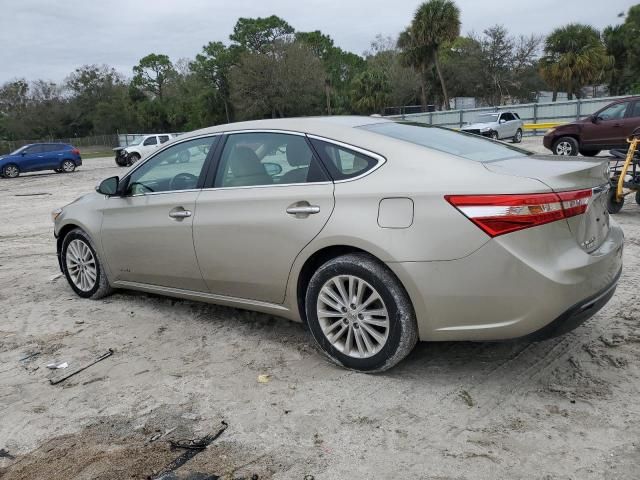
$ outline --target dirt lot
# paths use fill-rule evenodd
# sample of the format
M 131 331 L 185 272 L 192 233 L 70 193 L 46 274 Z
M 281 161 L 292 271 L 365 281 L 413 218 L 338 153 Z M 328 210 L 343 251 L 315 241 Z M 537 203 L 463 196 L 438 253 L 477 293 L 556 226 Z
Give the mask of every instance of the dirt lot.
M 111 159 L 92 159 L 72 175 L 40 174 L 0 181 L 0 453 L 0 476 L 4 479 L 136 478 L 321 479 L 638 479 L 640 467 L 640 206 L 630 202 L 616 218 L 626 233 L 625 267 L 617 294 L 607 307 L 581 328 L 561 338 L 541 343 L 421 343 L 402 365 L 382 375 L 361 375 L 329 365 L 314 349 L 302 325 L 260 314 L 124 291 L 100 301 L 79 299 L 58 275 L 50 212 L 94 187 L 98 180 L 121 172 Z M 45 367 L 51 361 L 67 361 L 72 369 L 110 349 L 115 354 L 56 386 L 47 381 L 55 373 Z M 206 450 L 172 449 L 169 442 L 215 435 L 224 421 L 229 426 Z M 189 460 L 175 470 L 168 464 L 177 459 Z M 257 382 L 260 375 L 270 375 L 265 383 Z

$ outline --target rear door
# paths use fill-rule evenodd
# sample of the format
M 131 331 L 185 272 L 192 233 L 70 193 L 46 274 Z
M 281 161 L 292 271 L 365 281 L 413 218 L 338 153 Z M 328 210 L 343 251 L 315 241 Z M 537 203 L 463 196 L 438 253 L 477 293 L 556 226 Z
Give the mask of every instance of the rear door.
M 294 133 L 254 132 L 240 132 L 227 135 L 215 171 L 215 180 L 211 179 L 210 187 L 203 190 L 197 201 L 197 213 L 194 223 L 194 243 L 200 268 L 210 291 L 215 294 L 274 303 L 283 303 L 290 270 L 298 254 L 322 229 L 331 215 L 334 205 L 333 184 L 303 135 Z
M 64 146 L 61 144 L 48 144 L 44 146 L 44 155 L 42 168 L 50 169 L 54 169 L 59 168 L 62 162 L 64 155 Z
M 632 102 L 623 121 L 623 127 L 625 139 L 626 138 L 630 137 L 635 130 L 640 127 L 640 100 Z

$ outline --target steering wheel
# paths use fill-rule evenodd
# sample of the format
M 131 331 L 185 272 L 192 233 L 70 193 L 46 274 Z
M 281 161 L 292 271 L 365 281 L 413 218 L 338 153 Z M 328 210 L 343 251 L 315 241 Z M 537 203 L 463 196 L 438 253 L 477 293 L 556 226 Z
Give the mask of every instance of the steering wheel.
M 189 173 L 184 172 L 178 174 L 171 180 L 169 185 L 171 190 L 183 190 L 193 188 L 197 186 L 198 177 Z
M 140 187 L 144 190 L 151 192 L 154 192 L 154 190 L 150 187 L 142 183 L 138 182 L 131 182 L 133 183 L 129 184 L 128 189 L 129 191 L 133 191 L 133 187 L 136 186 Z

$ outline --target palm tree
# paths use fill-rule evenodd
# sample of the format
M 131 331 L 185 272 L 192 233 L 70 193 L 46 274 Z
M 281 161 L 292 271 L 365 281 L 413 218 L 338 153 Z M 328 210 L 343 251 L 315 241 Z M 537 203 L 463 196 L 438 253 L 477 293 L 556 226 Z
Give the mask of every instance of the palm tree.
M 428 67 L 434 63 L 438 75 L 444 100 L 445 108 L 449 110 L 449 99 L 439 60 L 439 50 L 444 43 L 453 41 L 460 35 L 460 11 L 453 0 L 429 0 L 421 5 L 417 10 L 410 26 L 399 36 L 398 45 L 403 51 L 405 62 L 419 70 L 423 78 L 422 85 L 423 104 L 426 104 L 424 79 Z
M 547 38 L 545 43 L 544 54 L 540 61 L 540 72 L 544 80 L 553 88 L 555 102 L 558 90 L 565 89 L 570 100 L 574 95 L 578 98 L 583 87 L 603 81 L 607 72 L 613 67 L 613 58 L 608 55 L 598 30 L 590 26 L 581 24 L 570 24 L 553 31 Z
M 351 94 L 352 98 L 352 103 L 358 112 L 367 114 L 376 113 L 383 113 L 384 107 L 387 103 L 391 92 L 391 88 L 388 77 L 384 72 L 374 69 L 368 69 L 356 76 L 353 81 Z

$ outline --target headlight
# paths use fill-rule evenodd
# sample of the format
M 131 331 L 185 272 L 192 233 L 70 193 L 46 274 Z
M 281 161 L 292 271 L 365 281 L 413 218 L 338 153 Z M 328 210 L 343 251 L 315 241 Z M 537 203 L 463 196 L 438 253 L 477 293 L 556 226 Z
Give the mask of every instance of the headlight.
M 62 212 L 63 211 L 61 208 L 57 208 L 51 212 L 51 216 L 52 222 L 55 222 L 56 220 Z

